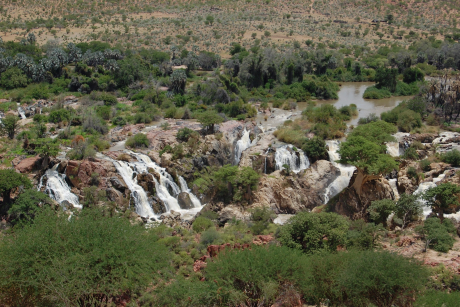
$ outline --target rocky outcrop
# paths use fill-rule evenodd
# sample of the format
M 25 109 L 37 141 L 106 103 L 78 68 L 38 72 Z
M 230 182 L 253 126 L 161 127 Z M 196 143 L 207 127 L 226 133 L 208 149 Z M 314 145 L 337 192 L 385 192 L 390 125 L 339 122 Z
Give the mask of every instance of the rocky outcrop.
M 247 149 L 242 153 L 239 165 L 243 167 L 250 167 L 257 171 L 261 173 L 270 173 L 275 171 L 275 161 L 273 152 L 269 149 L 271 145 L 277 139 L 274 135 L 270 133 L 266 133 L 259 139 L 255 145 Z
M 178 196 L 177 200 L 179 205 L 181 209 L 190 209 L 194 208 L 194 206 L 188 193 L 184 192 L 182 192 L 178 194 Z
M 352 219 L 367 219 L 367 209 L 373 201 L 384 199 L 395 199 L 395 196 L 391 187 L 388 181 L 381 177 L 368 178 L 363 180 L 358 172 L 356 172 L 351 179 L 349 186 L 335 197 L 328 203 L 329 209 L 333 212 L 350 217 Z M 357 187 L 359 184 L 359 190 Z
M 87 160 L 79 161 L 73 160 L 69 160 L 66 168 L 66 175 L 72 184 L 74 186 L 79 189 L 90 186 L 94 185 L 100 188 L 106 188 L 108 182 L 107 178 L 117 177 L 116 173 L 117 173 L 113 163 L 103 160 L 95 159 L 91 161 Z
M 34 156 L 36 157 L 32 157 L 21 160 L 15 167 L 15 169 L 21 173 L 27 173 L 31 172 L 36 169 L 40 165 L 41 159 L 39 156 Z
M 276 171 L 269 175 L 261 178 L 258 189 L 255 193 L 254 198 L 254 206 L 270 206 L 277 214 L 284 213 L 288 213 L 293 214 L 301 211 L 310 210 L 324 203 L 324 192 L 331 182 L 337 178 L 340 174 L 340 170 L 329 161 L 319 160 L 306 170 L 296 175 L 288 176 L 283 176 L 280 171 Z
M 126 185 L 126 184 L 122 178 L 116 177 L 111 177 L 109 180 L 113 187 L 118 190 L 122 192 L 124 192 L 124 191 L 129 188 Z
M 123 194 L 119 191 L 113 188 L 107 188 L 106 191 L 107 200 L 112 201 L 118 204 L 122 204 L 124 202 L 124 198 Z

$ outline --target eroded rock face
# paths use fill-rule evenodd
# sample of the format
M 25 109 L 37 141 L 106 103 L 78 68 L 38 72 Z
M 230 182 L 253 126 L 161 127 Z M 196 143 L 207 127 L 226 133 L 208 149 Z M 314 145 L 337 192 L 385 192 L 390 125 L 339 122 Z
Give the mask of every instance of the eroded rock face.
M 85 160 L 81 161 L 70 160 L 67 165 L 66 170 L 66 175 L 74 187 L 81 189 L 92 185 L 96 185 L 100 188 L 106 188 L 108 179 L 116 176 L 116 170 L 114 166 L 111 162 L 97 159 L 92 160 L 94 161 Z M 94 178 L 93 174 L 97 174 L 97 182 L 94 182 L 93 178 Z
M 340 175 L 340 170 L 328 161 L 323 160 L 319 160 L 312 165 L 309 169 L 301 172 L 297 175 L 289 176 L 283 176 L 280 171 L 276 171 L 269 175 L 261 178 L 258 189 L 255 193 L 254 198 L 254 206 L 270 206 L 277 214 L 284 213 L 294 214 L 301 211 L 310 210 L 317 206 L 323 205 L 324 199 L 324 191 L 332 181 Z
M 395 196 L 389 182 L 384 178 L 377 178 L 366 181 L 366 179 L 360 186 L 360 191 L 355 188 L 359 179 L 359 174 L 355 172 L 355 173 L 351 179 L 349 186 L 332 200 L 329 205 L 333 212 L 350 217 L 352 219 L 356 219 L 367 218 L 367 209 L 373 201 L 384 199 L 395 199 Z
M 41 159 L 39 156 L 34 156 L 36 157 L 32 157 L 21 160 L 15 167 L 15 169 L 21 173 L 28 173 L 32 171 L 38 167 L 40 163 Z

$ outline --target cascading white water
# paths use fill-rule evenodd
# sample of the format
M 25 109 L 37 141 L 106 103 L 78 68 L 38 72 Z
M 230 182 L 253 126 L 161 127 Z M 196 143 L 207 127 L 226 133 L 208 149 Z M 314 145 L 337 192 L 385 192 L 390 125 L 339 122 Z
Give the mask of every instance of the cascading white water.
M 18 109 L 17 109 L 19 114 L 21 117 L 21 119 L 26 119 L 25 113 L 22 107 L 18 107 Z
M 181 176 L 179 176 L 179 180 L 182 192 L 184 192 L 188 194 L 195 208 L 197 208 L 201 207 L 201 203 L 198 198 L 194 195 L 188 187 L 187 183 L 183 177 Z
M 423 205 L 423 215 L 425 219 L 432 211 L 432 208 L 428 206 L 426 206 L 426 201 L 422 199 L 421 200 L 421 195 L 426 191 L 429 189 L 438 186 L 433 182 L 424 182 L 420 184 L 417 189 L 414 193 L 415 195 L 419 195 L 420 196 L 419 199 Z
M 349 185 L 350 180 L 353 174 L 356 169 L 354 166 L 345 165 L 335 162 L 336 161 L 340 160 L 340 156 L 338 152 L 339 148 L 339 142 L 334 140 L 335 141 L 326 141 L 329 148 L 328 153 L 330 162 L 340 170 L 340 175 L 331 183 L 329 185 L 326 189 L 324 195 L 324 203 L 326 204 L 332 198 L 338 194 Z
M 177 201 L 177 197 L 181 190 L 174 181 L 171 175 L 165 171 L 167 170 L 159 166 L 154 162 L 145 154 L 135 153 L 131 152 L 131 154 L 137 158 L 139 162 L 135 163 L 139 170 L 143 169 L 144 172 L 147 172 L 148 168 L 152 168 L 154 171 L 160 175 L 160 182 L 158 182 L 155 177 L 154 179 L 156 186 L 157 195 L 165 204 L 167 211 L 173 210 L 186 213 L 189 212 L 198 212 L 202 207 L 200 202 L 196 196 L 188 189 L 186 182 L 182 177 L 183 183 L 181 182 L 181 186 L 183 187 L 182 192 L 188 193 L 193 204 L 195 208 L 191 210 L 185 210 L 181 209 Z M 181 176 L 179 179 L 181 181 Z M 169 192 L 172 191 L 172 194 Z
M 243 135 L 240 140 L 237 141 L 235 148 L 235 165 L 238 165 L 243 151 L 250 147 L 252 144 L 251 145 L 250 135 L 250 131 L 244 129 Z
M 388 142 L 386 145 L 387 149 L 387 153 L 391 155 L 393 157 L 398 157 L 401 155 L 402 155 L 404 150 L 401 150 L 399 144 L 402 139 L 406 136 L 411 135 L 408 133 L 398 132 L 393 135 L 394 136 L 396 140 L 396 142 Z
M 46 182 L 45 191 L 51 198 L 61 204 L 65 201 L 72 204 L 76 208 L 82 209 L 82 205 L 80 205 L 79 201 L 78 196 L 72 193 L 70 188 L 65 180 L 65 174 L 59 174 L 57 170 L 59 164 L 55 164 L 52 168 L 47 170 L 41 178 L 38 188 L 39 192 L 43 186 L 43 181 L 46 177 Z
M 398 200 L 399 198 L 399 193 L 397 187 L 397 179 L 389 179 L 388 181 L 391 187 L 395 197 L 395 200 Z
M 135 203 L 135 209 L 137 213 L 141 216 L 148 218 L 152 218 L 156 216 L 150 204 L 149 205 L 147 194 L 141 186 L 137 184 L 137 177 L 133 170 L 127 162 L 121 161 L 113 161 L 113 163 L 116 168 L 118 172 L 122 177 L 131 193 L 134 199 Z
M 283 165 L 289 165 L 291 171 L 297 173 L 303 170 L 309 168 L 310 164 L 308 159 L 302 150 L 298 149 L 297 148 L 297 152 L 293 150 L 293 145 L 286 145 L 276 149 L 275 156 L 275 169 L 280 170 L 284 169 Z M 290 148 L 290 150 L 287 149 Z

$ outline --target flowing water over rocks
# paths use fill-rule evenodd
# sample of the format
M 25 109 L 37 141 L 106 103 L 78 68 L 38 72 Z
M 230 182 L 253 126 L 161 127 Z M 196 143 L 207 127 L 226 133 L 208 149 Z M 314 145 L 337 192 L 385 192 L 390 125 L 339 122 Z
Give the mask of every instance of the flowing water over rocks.
M 308 159 L 302 150 L 298 149 L 294 150 L 294 147 L 291 145 L 286 145 L 276 149 L 275 156 L 275 163 L 276 161 L 275 170 L 282 170 L 285 168 L 284 165 L 288 165 L 291 171 L 295 173 L 299 173 L 300 171 L 309 168 L 310 164 Z
M 38 188 L 39 192 L 42 188 L 44 179 L 46 181 L 45 188 L 45 192 L 49 195 L 51 199 L 55 200 L 61 205 L 65 206 L 65 202 L 72 204 L 76 208 L 82 209 L 82 206 L 79 202 L 78 196 L 72 193 L 70 188 L 66 182 L 64 174 L 59 174 L 57 170 L 60 164 L 55 164 L 52 168 L 47 170 L 40 180 Z

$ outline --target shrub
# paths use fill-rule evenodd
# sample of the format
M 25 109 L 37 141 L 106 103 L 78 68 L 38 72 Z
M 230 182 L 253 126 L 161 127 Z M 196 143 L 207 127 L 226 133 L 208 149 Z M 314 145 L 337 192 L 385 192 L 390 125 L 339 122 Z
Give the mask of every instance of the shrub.
M 419 164 L 422 170 L 426 172 L 430 171 L 431 169 L 431 162 L 427 159 L 425 159 L 421 161 L 420 160 Z
M 91 112 L 87 114 L 86 114 L 84 118 L 84 120 L 82 126 L 83 131 L 90 133 L 95 133 L 106 134 L 109 130 L 106 123 L 99 117 L 95 114 L 95 113 Z
M 100 95 L 100 99 L 103 101 L 106 106 L 115 106 L 118 102 L 116 97 L 110 94 L 106 93 L 101 93 Z
M 379 120 L 378 116 L 374 113 L 372 113 L 367 116 L 368 117 L 363 118 L 359 118 L 358 125 L 362 125 L 367 124 L 373 122 L 375 122 Z
M 380 89 L 379 89 L 374 86 L 367 87 L 363 95 L 363 98 L 368 99 L 377 99 L 390 98 L 391 96 L 391 92 L 384 88 Z
M 210 228 L 206 230 L 201 234 L 200 242 L 205 246 L 207 246 L 216 243 L 220 240 L 221 237 L 219 232 L 214 228 Z
M 157 276 L 157 272 L 167 265 L 168 255 L 162 245 L 155 243 L 155 237 L 146 232 L 143 227 L 130 225 L 129 220 L 116 217 L 104 217 L 96 210 L 85 209 L 81 213 L 78 219 L 72 218 L 69 223 L 67 215 L 58 215 L 50 210 L 45 210 L 37 216 L 31 226 L 15 230 L 15 235 L 2 238 L 0 252 L 0 270 L 5 278 L 0 281 L 1 297 L 2 302 L 21 302 L 21 305 L 38 305 L 69 306 L 79 302 L 83 305 L 102 305 L 116 296 L 139 291 L 150 284 Z
M 190 128 L 185 127 L 178 130 L 176 137 L 179 141 L 185 142 L 189 140 L 189 138 L 193 135 L 198 135 L 198 133 Z
M 0 85 L 5 88 L 8 89 L 13 89 L 22 87 L 26 87 L 29 82 L 26 75 L 22 72 L 22 70 L 16 67 L 13 67 L 8 69 L 1 74 Z
M 145 134 L 141 133 L 139 133 L 127 139 L 125 145 L 128 147 L 134 148 L 141 147 L 148 147 L 150 144 L 150 142 Z
M 325 141 L 317 137 L 315 137 L 311 139 L 308 139 L 304 142 L 302 146 L 302 150 L 304 151 L 311 163 L 313 163 L 317 161 L 322 159 L 327 160 L 328 158 L 328 153 L 326 149 L 326 145 Z
M 192 225 L 193 230 L 198 233 L 200 233 L 208 229 L 213 226 L 213 222 L 210 219 L 203 217 L 200 216 L 196 218 Z
M 118 126 L 122 126 L 126 125 L 126 121 L 124 117 L 120 116 L 118 116 L 114 118 L 113 117 L 112 122 L 113 124 Z
M 95 156 L 96 152 L 93 145 L 86 141 L 82 141 L 77 143 L 73 145 L 73 148 L 69 151 L 68 151 L 66 155 L 69 159 L 74 160 L 81 160 L 89 158 Z
M 385 199 L 381 200 L 373 201 L 367 210 L 368 213 L 371 220 L 378 224 L 381 223 L 386 224 L 386 222 L 389 216 L 392 212 L 394 212 L 396 205 L 394 201 L 390 199 Z
M 408 178 L 413 179 L 418 179 L 418 175 L 416 169 L 413 167 L 409 167 L 407 171 L 407 174 Z
M 456 150 L 458 149 L 454 149 L 441 155 L 441 160 L 446 163 L 450 164 L 455 167 L 456 167 L 460 166 L 460 151 Z
M 334 213 L 317 213 L 301 212 L 290 219 L 289 223 L 282 227 L 279 235 L 279 239 L 282 244 L 288 247 L 301 250 L 306 253 L 314 253 L 326 251 L 336 251 L 339 246 L 345 246 L 346 242 L 346 236 L 349 225 L 346 218 Z
M 406 110 L 399 114 L 397 122 L 397 125 L 400 130 L 404 132 L 410 132 L 412 129 L 421 127 L 422 126 L 422 122 L 420 114 L 415 112 L 411 110 Z
M 252 212 L 251 219 L 253 223 L 251 229 L 252 233 L 256 235 L 262 234 L 263 231 L 267 229 L 269 225 L 272 221 L 275 216 L 273 212 L 269 209 L 265 207 L 261 207 L 263 208 L 257 208 Z
M 416 148 L 412 146 L 410 146 L 410 147 L 406 149 L 402 157 L 405 159 L 413 160 L 417 160 L 419 157 L 418 153 Z
M 428 307 L 437 306 L 450 307 L 454 307 L 458 306 L 458 302 L 460 301 L 460 292 L 455 291 L 449 292 L 433 291 L 433 290 L 426 293 L 422 296 L 417 297 L 417 299 L 414 305 L 416 307 Z
M 54 110 L 50 112 L 49 119 L 50 122 L 54 123 L 58 123 L 64 121 L 68 121 L 70 118 L 70 113 L 68 110 L 64 109 L 57 109 L 59 110 Z
M 422 235 L 427 243 L 427 246 L 437 251 L 446 253 L 452 248 L 455 241 L 452 235 L 456 230 L 451 220 L 445 219 L 442 224 L 439 218 L 429 218 L 425 220 L 425 221 L 423 226 L 419 226 L 416 230 Z

